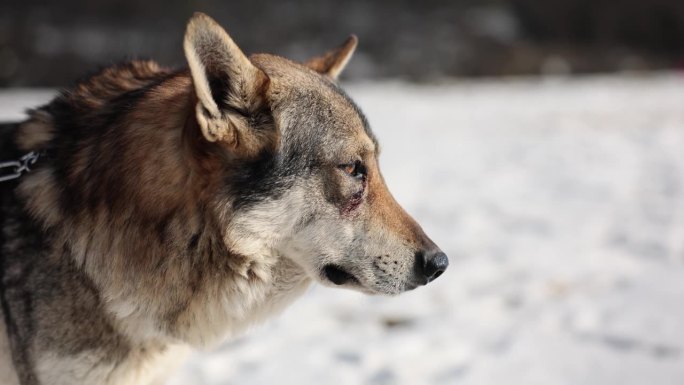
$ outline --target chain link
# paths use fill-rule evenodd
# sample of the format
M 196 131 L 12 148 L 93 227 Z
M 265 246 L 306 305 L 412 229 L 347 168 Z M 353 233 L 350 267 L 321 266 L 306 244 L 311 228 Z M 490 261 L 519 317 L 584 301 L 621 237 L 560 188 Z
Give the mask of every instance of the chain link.
M 2 162 L 0 162 L 0 182 L 3 182 L 19 178 L 23 173 L 32 171 L 30 167 L 36 163 L 40 155 L 38 152 L 33 151 L 26 154 L 17 160 Z

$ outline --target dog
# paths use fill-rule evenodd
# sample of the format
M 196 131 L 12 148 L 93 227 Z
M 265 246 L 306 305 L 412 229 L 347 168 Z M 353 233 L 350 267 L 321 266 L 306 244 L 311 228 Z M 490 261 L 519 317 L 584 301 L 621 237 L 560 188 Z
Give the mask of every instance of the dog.
M 12 145 L 3 148 L 3 156 L 30 154 L 29 172 L 2 184 L 1 272 L 0 383 L 5 384 L 162 384 L 166 374 L 189 350 L 209 346 L 279 312 L 307 289 L 312 282 L 374 294 L 395 295 L 433 281 L 447 269 L 448 259 L 391 196 L 378 167 L 378 143 L 361 111 L 336 82 L 358 43 L 354 36 L 332 51 L 300 64 L 271 54 L 245 55 L 220 25 L 199 12 L 189 20 L 183 43 L 189 68 L 171 71 L 151 61 L 132 61 L 107 68 L 63 92 L 45 106 L 29 111 L 29 119 L 11 127 Z

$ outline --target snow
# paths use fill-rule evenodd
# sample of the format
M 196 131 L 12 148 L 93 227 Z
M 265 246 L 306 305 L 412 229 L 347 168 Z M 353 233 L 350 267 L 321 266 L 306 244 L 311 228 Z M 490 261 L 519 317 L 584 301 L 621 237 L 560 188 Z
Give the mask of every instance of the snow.
M 346 87 L 367 115 L 383 147 L 381 161 L 389 189 L 451 258 L 450 269 L 434 283 L 395 298 L 369 297 L 352 292 L 316 286 L 278 318 L 210 351 L 195 354 L 169 384 L 363 384 L 376 385 L 458 384 L 462 385 L 607 384 L 684 384 L 684 134 L 684 76 L 666 73 L 644 76 L 626 75 L 598 77 L 470 81 L 423 86 L 395 83 L 367 83 Z M 0 118 L 16 118 L 21 108 L 44 101 L 50 93 L 9 90 L 0 92 Z

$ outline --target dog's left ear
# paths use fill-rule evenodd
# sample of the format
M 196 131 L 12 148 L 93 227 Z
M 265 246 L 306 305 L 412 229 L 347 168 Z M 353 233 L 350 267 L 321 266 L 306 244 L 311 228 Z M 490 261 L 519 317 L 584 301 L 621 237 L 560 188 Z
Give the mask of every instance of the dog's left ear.
M 220 25 L 203 13 L 196 13 L 189 21 L 184 39 L 184 50 L 189 66 L 198 102 L 196 108 L 197 121 L 207 141 L 225 143 L 232 147 L 236 154 L 251 155 L 256 154 L 272 141 L 268 136 L 273 134 L 250 126 L 251 117 L 266 105 L 265 96 L 269 83 L 269 77 L 253 64 L 234 42 Z
M 328 76 L 333 79 L 337 79 L 339 75 L 343 70 L 351 58 L 358 44 L 358 39 L 355 35 L 351 35 L 342 45 L 326 53 L 322 56 L 312 58 L 304 63 L 306 66 L 320 73 Z

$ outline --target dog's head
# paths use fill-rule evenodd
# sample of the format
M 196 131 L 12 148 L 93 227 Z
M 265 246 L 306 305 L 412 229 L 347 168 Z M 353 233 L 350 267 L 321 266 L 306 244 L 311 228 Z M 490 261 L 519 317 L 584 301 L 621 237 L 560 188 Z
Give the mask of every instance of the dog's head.
M 352 36 L 339 48 L 301 65 L 274 55 L 259 54 L 247 58 L 222 28 L 206 15 L 196 14 L 189 23 L 184 44 L 197 99 L 196 118 L 204 139 L 220 149 L 226 161 L 226 171 L 221 183 L 218 216 L 225 219 L 226 241 L 231 250 L 244 255 L 276 254 L 296 262 L 311 277 L 324 284 L 348 287 L 369 293 L 396 294 L 430 282 L 444 272 L 448 264 L 448 258 L 425 234 L 421 228 L 398 204 L 387 189 L 378 165 L 379 146 L 361 111 L 337 85 L 336 79 L 353 53 L 358 40 Z

